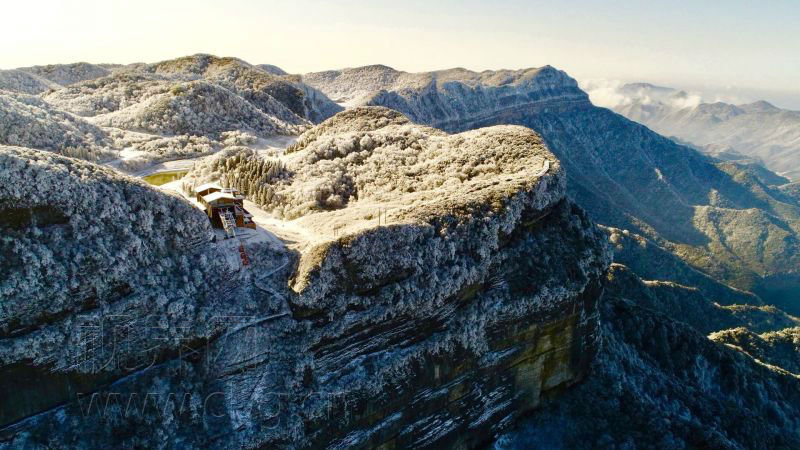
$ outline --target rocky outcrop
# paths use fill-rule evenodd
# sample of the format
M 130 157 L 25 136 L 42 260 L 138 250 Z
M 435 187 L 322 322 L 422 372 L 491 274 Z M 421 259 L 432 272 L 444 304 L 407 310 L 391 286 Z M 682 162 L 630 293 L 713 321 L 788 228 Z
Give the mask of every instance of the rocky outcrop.
M 711 342 L 703 335 L 736 326 L 777 333 L 784 327 L 795 327 L 797 319 L 775 308 L 763 306 L 762 300 L 788 308 L 797 305 L 796 263 L 800 214 L 790 189 L 779 190 L 769 184 L 780 178 L 731 163 L 721 163 L 658 135 L 607 110 L 593 106 L 569 76 L 551 68 L 476 73 L 458 70 L 409 75 L 379 65 L 307 75 L 304 80 L 345 105 L 385 105 L 407 114 L 412 120 L 452 132 L 499 124 L 521 124 L 539 132 L 569 174 L 568 194 L 604 225 L 618 261 L 630 264 L 636 273 L 616 265 L 609 283 L 611 300 L 602 317 L 604 344 L 589 380 L 525 422 L 518 431 L 501 437 L 494 445 L 501 448 L 573 448 L 792 447 L 796 445 L 797 410 L 781 402 L 793 402 L 797 380 L 779 367 L 765 367 L 746 354 Z M 765 391 L 746 392 L 738 388 L 743 380 L 764 386 Z M 733 408 L 742 408 L 745 426 L 731 418 Z
M 83 232 L 101 239 L 131 226 L 132 216 L 150 214 L 114 239 L 125 255 L 98 254 L 101 267 L 114 267 L 118 257 L 130 262 L 121 270 L 88 270 L 108 275 L 92 283 L 98 286 L 95 303 L 69 303 L 87 297 L 73 294 L 53 304 L 52 315 L 35 312 L 20 318 L 16 309 L 3 310 L 0 370 L 5 401 L 0 406 L 0 448 L 95 447 L 279 448 L 408 448 L 475 447 L 549 397 L 582 379 L 596 349 L 597 305 L 610 256 L 604 236 L 566 196 L 564 170 L 537 135 L 521 127 L 496 127 L 452 136 L 414 124 L 386 109 L 363 109 L 332 118 L 320 130 L 312 129 L 288 155 L 275 205 L 296 205 L 310 176 L 325 167 L 339 168 L 351 195 L 334 204 L 308 189 L 311 204 L 296 208 L 294 224 L 310 236 L 304 245 L 250 247 L 252 267 L 238 266 L 225 256 L 227 241 L 209 243 L 202 238 L 209 225 L 184 202 L 90 165 L 40 152 L 3 148 L 3 171 L 15 179 L 36 180 L 29 159 L 67 176 L 61 197 L 36 199 L 12 226 L 44 255 L 56 251 L 54 239 L 40 237 L 66 233 L 57 245 L 86 252 Z M 67 330 L 89 321 L 137 313 L 147 312 L 143 321 L 116 322 L 95 344 L 114 342 L 128 350 L 112 368 L 90 364 L 56 364 L 82 340 Z M 0 204 L 20 203 L 28 195 L 5 177 Z M 109 210 L 100 202 L 102 225 L 84 217 L 95 198 L 108 195 Z M 17 276 L 30 286 L 50 286 L 44 271 L 33 270 Z M 59 222 L 48 222 L 37 215 L 59 206 Z M 72 260 L 60 258 L 39 263 L 46 272 Z M 97 362 L 109 361 L 110 354 L 100 352 Z M 13 289 L 3 291 L 19 304 Z
M 404 113 L 413 121 L 453 132 L 500 124 L 523 125 L 539 133 L 568 172 L 568 194 L 599 223 L 644 235 L 710 276 L 743 290 L 756 290 L 766 301 L 779 305 L 796 304 L 800 290 L 797 273 L 800 244 L 800 209 L 795 201 L 734 165 L 720 164 L 693 149 L 680 145 L 610 111 L 593 105 L 587 96 L 567 74 L 548 66 L 538 69 L 472 72 L 461 69 L 413 74 L 398 72 L 383 65 L 304 75 L 305 81 L 345 105 L 383 105 Z
M 111 169 L 41 151 L 12 147 L 0 147 L 0 226 L 2 230 L 0 276 L 0 388 L 3 400 L 0 412 L 5 445 L 17 448 L 21 443 L 9 444 L 6 440 L 9 425 L 54 412 L 65 405 L 76 402 L 78 393 L 90 393 L 124 377 L 135 375 L 180 353 L 182 347 L 219 334 L 222 328 L 215 316 L 248 314 L 250 293 L 238 285 L 238 267 L 231 267 L 220 248 L 210 244 L 210 225 L 203 213 L 182 200 L 156 191 L 142 182 L 118 174 Z M 242 304 L 230 301 L 240 295 Z
M 475 122 L 486 122 L 490 116 L 503 114 L 510 109 L 529 106 L 533 104 L 551 104 L 576 101 L 583 102 L 588 98 L 578 87 L 577 83 L 564 73 L 549 66 L 527 69 L 474 72 L 461 68 L 421 73 L 410 73 L 398 71 L 386 66 L 376 65 L 336 71 L 303 74 L 303 81 L 327 94 L 331 98 L 347 106 L 374 105 L 384 106 L 400 111 L 415 122 L 427 124 L 450 131 L 455 130 L 461 131 L 478 127 Z M 493 124 L 499 124 L 504 122 L 495 120 Z

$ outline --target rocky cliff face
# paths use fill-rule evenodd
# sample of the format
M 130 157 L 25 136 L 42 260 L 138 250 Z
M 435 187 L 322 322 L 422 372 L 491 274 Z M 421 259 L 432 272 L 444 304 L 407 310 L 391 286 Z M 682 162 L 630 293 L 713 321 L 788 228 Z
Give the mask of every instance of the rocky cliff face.
M 488 71 L 477 73 L 458 69 L 417 74 L 398 72 L 381 65 L 304 75 L 304 80 L 335 99 L 343 99 L 346 104 L 384 105 L 402 112 L 414 121 L 452 132 L 499 124 L 513 124 L 527 126 L 538 132 L 565 167 L 569 176 L 568 193 L 600 223 L 642 234 L 711 276 L 745 290 L 755 290 L 771 302 L 783 306 L 797 302 L 800 285 L 796 281 L 800 243 L 800 203 L 733 164 L 721 164 L 690 148 L 679 145 L 606 109 L 593 106 L 586 95 L 567 74 L 550 67 L 517 71 Z M 773 292 L 768 286 L 778 284 L 784 288 Z
M 761 342 L 749 341 L 746 336 L 734 341 L 727 331 L 711 335 L 715 340 L 730 343 L 730 348 L 707 338 L 701 330 L 728 325 L 718 320 L 723 317 L 712 312 L 706 320 L 683 322 L 687 308 L 709 307 L 689 289 L 666 285 L 670 292 L 666 298 L 663 285 L 642 282 L 624 266 L 612 264 L 600 313 L 602 342 L 588 380 L 520 422 L 514 430 L 501 435 L 494 445 L 496 449 L 540 448 L 690 448 L 751 449 L 796 448 L 800 443 L 798 401 L 800 381 L 794 374 L 770 364 L 780 362 L 795 369 L 797 361 L 785 351 L 793 346 L 786 332 L 765 334 Z M 749 355 L 733 348 L 738 343 L 748 349 Z M 676 309 L 676 300 L 685 306 Z M 754 359 L 756 355 L 766 358 L 761 361 Z
M 542 104 L 555 102 L 586 101 L 586 94 L 578 88 L 578 84 L 564 73 L 549 66 L 533 69 L 474 72 L 463 69 L 453 69 L 422 73 L 406 73 L 384 66 L 367 66 L 358 68 L 307 74 L 302 77 L 305 82 L 318 88 L 332 98 L 348 106 L 367 105 L 381 105 L 400 111 L 416 122 L 428 124 L 447 130 L 464 130 L 476 128 L 473 122 L 480 121 L 513 108 L 525 107 L 533 103 Z
M 495 124 L 520 124 L 538 131 L 568 171 L 568 194 L 602 224 L 615 250 L 615 259 L 632 267 L 614 265 L 607 281 L 607 300 L 601 308 L 601 345 L 587 381 L 520 421 L 513 431 L 499 434 L 493 448 L 790 448 L 798 446 L 797 378 L 791 372 L 797 362 L 790 357 L 798 319 L 772 306 L 763 306 L 762 299 L 789 309 L 797 306 L 798 283 L 792 281 L 798 266 L 798 206 L 791 185 L 775 188 L 776 175 L 714 160 L 660 136 L 605 109 L 594 107 L 568 76 L 553 69 L 472 73 L 460 70 L 407 75 L 379 66 L 306 75 L 307 82 L 345 104 L 385 105 L 407 113 L 411 119 L 453 132 Z M 756 290 L 760 298 L 744 290 Z
M 546 399 L 583 378 L 597 346 L 597 306 L 610 256 L 603 233 L 566 197 L 565 170 L 535 133 L 520 127 L 495 127 L 451 136 L 413 123 L 389 110 L 374 108 L 346 112 L 309 131 L 285 158 L 268 204 L 284 212 L 308 238 L 304 245 L 263 243 L 250 248 L 252 265 L 245 267 L 227 257 L 229 241 L 208 242 L 206 219 L 184 202 L 92 165 L 31 150 L 2 148 L 0 208 L 17 208 L 14 223 L 2 222 L 4 255 L 42 254 L 35 269 L 22 264 L 5 265 L 0 368 L 4 401 L 0 406 L 0 448 L 190 447 L 195 448 L 410 448 L 475 447 Z M 63 174 L 66 184 L 30 187 L 42 181 L 39 169 Z M 42 297 L 27 314 L 19 286 Z M 321 170 L 338 175 L 326 185 L 313 185 L 314 174 Z M 48 292 L 59 292 L 60 282 L 76 290 L 51 301 Z M 104 246 L 113 234 L 117 254 Z M 37 250 L 20 252 L 19 241 Z M 49 194 L 32 197 L 32 188 Z M 67 356 L 79 348 L 76 362 Z M 59 211 L 56 219 L 42 211 Z
M 0 147 L 0 225 L 2 229 L 0 275 L 0 384 L 3 399 L 0 416 L 6 434 L 7 426 L 76 401 L 78 393 L 89 393 L 127 375 L 135 374 L 174 356 L 186 342 L 219 335 L 221 327 L 211 317 L 221 314 L 245 314 L 250 306 L 229 301 L 235 294 L 248 298 L 248 291 L 237 286 L 234 270 L 220 256 L 220 249 L 210 244 L 210 227 L 204 214 L 187 203 L 106 168 L 41 151 L 14 147 Z

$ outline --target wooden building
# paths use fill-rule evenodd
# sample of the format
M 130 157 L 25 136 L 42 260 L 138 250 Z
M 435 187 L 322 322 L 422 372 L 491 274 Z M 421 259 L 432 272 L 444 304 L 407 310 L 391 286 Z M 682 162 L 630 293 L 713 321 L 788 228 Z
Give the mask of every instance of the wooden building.
M 196 200 L 199 202 L 202 202 L 202 197 L 210 194 L 215 192 L 219 192 L 224 189 L 218 184 L 213 182 L 209 183 L 203 184 L 194 188 L 194 192 L 196 196 Z
M 203 206 L 213 226 L 224 229 L 230 234 L 235 235 L 235 230 L 230 229 L 234 227 L 242 227 L 255 229 L 256 227 L 251 215 L 243 206 L 244 197 L 235 189 L 231 188 L 224 188 L 214 183 L 210 183 L 196 187 L 195 192 L 198 200 Z

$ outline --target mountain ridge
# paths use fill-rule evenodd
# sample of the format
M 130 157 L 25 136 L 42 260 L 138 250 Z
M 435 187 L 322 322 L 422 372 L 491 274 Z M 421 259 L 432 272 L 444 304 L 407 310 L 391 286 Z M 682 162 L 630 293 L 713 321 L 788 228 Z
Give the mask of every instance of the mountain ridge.
M 282 208 L 308 239 L 304 244 L 279 239 L 263 228 L 237 231 L 244 236 L 226 240 L 221 230 L 213 234 L 207 215 L 188 201 L 102 166 L 40 150 L 0 146 L 0 251 L 15 258 L 1 263 L 0 294 L 10 293 L 14 302 L 0 305 L 0 449 L 56 447 L 97 448 L 177 447 L 208 448 L 373 448 L 382 445 L 423 448 L 478 447 L 526 411 L 582 379 L 596 349 L 597 308 L 610 255 L 606 238 L 579 207 L 566 198 L 564 170 L 536 133 L 519 126 L 501 126 L 454 135 L 413 123 L 392 109 L 367 107 L 341 113 L 309 131 L 292 152 L 267 158 L 252 149 L 234 146 L 205 160 L 228 176 L 253 198 L 262 179 L 276 191 L 263 204 Z M 131 410 L 115 399 L 138 403 L 140 393 L 151 393 L 158 407 Z M 123 347 L 109 363 L 114 346 L 92 347 L 96 339 Z M 192 178 L 215 175 L 199 162 Z
M 0 90 L 0 230 L 0 298 L 0 369 L 0 449 L 65 447 L 318 448 L 482 448 L 795 448 L 800 441 L 798 358 L 800 188 L 761 166 L 716 159 L 594 104 L 571 76 L 552 67 L 476 72 L 460 68 L 413 74 L 378 65 L 299 75 L 233 58 L 199 54 L 148 64 L 43 66 L 0 76 L 0 83 L 36 94 Z M 239 191 L 257 229 L 237 228 L 237 238 L 213 229 L 192 188 L 210 181 Z M 130 169 L 128 156 L 144 153 L 153 161 L 180 158 L 181 179 L 158 189 L 117 171 L 69 155 Z M 769 104 L 711 105 L 702 108 L 725 118 L 772 110 Z M 129 412 L 141 393 L 155 393 L 158 407 Z M 127 338 L 119 355 L 109 355 L 107 343 Z M 676 103 L 693 103 L 691 93 L 674 93 Z M 670 89 L 641 83 L 629 91 Z
M 664 135 L 675 136 L 692 144 L 701 150 L 713 155 L 738 153 L 759 162 L 780 175 L 796 181 L 800 175 L 797 168 L 800 162 L 800 112 L 778 108 L 763 100 L 742 104 L 735 104 L 719 101 L 707 102 L 697 95 L 690 104 L 680 100 L 688 94 L 672 88 L 658 87 L 644 83 L 624 84 L 616 89 L 611 96 L 605 92 L 597 98 L 605 105 L 630 119 L 641 123 Z
M 752 290 L 770 273 L 796 273 L 800 209 L 793 199 L 747 175 L 747 169 L 717 161 L 660 135 L 611 111 L 593 106 L 589 97 L 568 74 L 550 67 L 517 71 L 469 72 L 463 82 L 457 80 L 460 71 L 448 71 L 448 82 L 439 83 L 436 72 L 402 75 L 415 82 L 397 83 L 401 73 L 385 66 L 368 66 L 363 68 L 303 75 L 305 81 L 334 98 L 344 95 L 350 103 L 385 106 L 402 112 L 415 121 L 453 132 L 501 123 L 527 126 L 539 132 L 568 170 L 570 195 L 600 223 L 646 235 L 700 269 L 741 289 Z M 724 227 L 724 223 L 747 219 L 746 210 L 754 208 L 777 220 L 773 225 L 755 218 L 752 225 L 764 234 L 756 233 L 757 247 L 749 247 Z M 789 258 L 779 263 L 764 259 L 759 248 L 779 247 L 767 251 Z M 358 86 L 383 87 L 365 91 Z M 347 97 L 347 89 L 354 90 L 354 94 Z M 485 85 L 483 79 L 494 80 Z
M 81 63 L 32 67 L 0 72 L 0 94 L 5 99 L 0 105 L 0 144 L 20 145 L 53 151 L 94 161 L 116 161 L 116 167 L 131 173 L 171 160 L 196 157 L 222 149 L 229 143 L 231 134 L 239 137 L 237 142 L 263 146 L 287 136 L 295 136 L 312 125 L 338 112 L 342 109 L 320 92 L 301 82 L 298 76 L 269 72 L 239 59 L 198 54 L 149 64 L 139 63 L 122 66 Z M 31 95 L 26 102 L 37 107 L 22 105 L 18 100 L 23 95 Z M 50 135 L 57 131 L 68 136 L 60 140 Z

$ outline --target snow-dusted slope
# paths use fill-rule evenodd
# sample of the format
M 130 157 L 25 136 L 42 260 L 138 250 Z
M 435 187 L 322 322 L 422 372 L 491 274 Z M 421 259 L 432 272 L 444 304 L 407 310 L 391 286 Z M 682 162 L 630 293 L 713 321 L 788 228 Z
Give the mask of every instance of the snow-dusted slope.
M 264 137 L 275 135 L 291 135 L 300 133 L 303 128 L 293 123 L 288 123 L 273 115 L 267 114 L 231 91 L 217 85 L 203 81 L 173 83 L 168 91 L 150 96 L 140 102 L 114 112 L 95 116 L 90 119 L 94 124 L 134 131 L 143 131 L 164 135 L 187 135 L 219 137 L 222 132 L 239 130 L 252 132 Z
M 155 95 L 167 92 L 178 83 L 169 81 L 157 76 L 131 71 L 119 71 L 114 74 L 85 82 L 75 84 L 43 95 L 44 100 L 58 108 L 77 115 L 89 117 L 114 112 L 144 101 Z
M 210 55 L 200 54 L 157 63 L 146 66 L 143 71 L 176 80 L 195 80 L 202 79 L 222 86 L 233 91 L 266 113 L 275 116 L 286 122 L 297 123 L 303 119 L 318 122 L 330 116 L 329 109 L 335 107 L 320 103 L 325 100 L 321 96 L 313 101 L 306 98 L 306 94 L 293 77 L 273 74 L 236 58 L 222 58 Z
M 95 65 L 84 63 L 32 67 L 0 72 L 0 92 L 3 98 L 0 108 L 0 143 L 54 150 L 93 161 L 107 160 L 117 168 L 133 172 L 165 160 L 198 157 L 232 145 L 260 145 L 277 136 L 293 136 L 343 109 L 317 90 L 301 82 L 298 76 L 264 70 L 238 59 L 199 54 L 151 64 L 138 63 L 125 66 Z M 30 97 L 23 101 L 16 93 L 39 94 L 38 98 Z
M 37 75 L 33 74 L 17 69 L 10 70 L 0 70 L 0 90 L 12 91 L 13 92 L 29 94 L 39 94 L 48 90 L 61 88 L 61 86 Z
M 103 66 L 82 62 L 70 64 L 60 64 L 19 68 L 18 70 L 24 71 L 38 76 L 48 80 L 58 85 L 65 86 L 73 84 L 81 81 L 90 80 L 111 74 L 111 70 Z
M 710 336 L 714 341 L 741 348 L 746 353 L 761 362 L 785 369 L 795 375 L 800 377 L 800 327 L 787 327 L 779 331 L 770 331 L 765 333 L 757 334 L 743 327 L 723 331 Z
M 357 68 L 306 74 L 302 76 L 304 82 L 320 90 L 336 101 L 346 106 L 369 105 L 387 106 L 402 112 L 417 122 L 431 124 L 448 129 L 447 123 L 460 123 L 460 129 L 468 129 L 470 121 L 519 105 L 524 105 L 534 101 L 581 101 L 587 96 L 577 87 L 577 83 L 564 73 L 549 66 L 515 71 L 508 70 L 475 72 L 460 68 L 422 73 L 410 73 L 398 71 L 386 66 L 376 65 Z
M 254 67 L 256 67 L 269 73 L 274 75 L 278 75 L 280 76 L 284 75 L 288 75 L 288 73 L 279 67 L 271 64 L 259 64 Z
M 68 148 L 84 149 L 93 152 L 110 145 L 106 132 L 100 128 L 66 112 L 60 111 L 38 97 L 24 94 L 18 94 L 0 90 L 0 144 L 22 146 L 34 148 L 61 151 Z
M 793 180 L 800 180 L 800 112 L 780 109 L 764 101 L 738 105 L 720 102 L 704 103 L 697 98 L 692 101 L 685 101 L 689 95 L 682 91 L 639 83 L 631 85 L 624 85 L 619 88 L 612 104 L 607 105 L 630 119 L 641 123 L 666 136 L 674 136 L 716 156 L 728 159 L 733 158 L 732 154 L 739 154 L 739 158 L 750 158 L 758 161 L 777 173 Z
M 30 94 L 38 94 L 53 90 L 85 80 L 89 80 L 105 76 L 111 73 L 110 68 L 84 63 L 76 63 L 74 64 L 66 64 L 26 67 L 9 70 L 0 70 L 0 90 L 7 90 L 15 92 Z
M 160 193 L 144 183 L 122 175 L 111 169 L 42 151 L 15 147 L 0 146 L 0 223 L 3 228 L 3 275 L 0 279 L 0 303 L 1 333 L 6 336 L 17 328 L 31 327 L 40 319 L 87 307 L 80 304 L 82 294 L 94 294 L 96 303 L 110 302 L 124 291 L 148 292 L 156 295 L 181 282 L 168 274 L 189 273 L 179 267 L 181 255 L 187 254 L 197 239 L 207 240 L 210 232 L 208 221 L 201 212 L 187 203 Z M 201 288 L 200 280 L 192 280 L 192 290 Z M 210 266 L 198 265 L 197 270 L 206 271 Z M 5 363 L 14 355 L 2 354 Z
M 46 100 L 63 109 L 85 116 L 90 116 L 111 112 L 145 100 L 151 96 L 168 91 L 178 83 L 189 81 L 205 81 L 231 91 L 269 116 L 294 125 L 307 124 L 307 120 L 320 121 L 341 110 L 322 94 L 299 82 L 293 76 L 273 74 L 235 58 L 220 58 L 209 55 L 195 55 L 151 64 L 136 64 L 118 68 L 104 76 L 89 79 L 81 83 L 76 83 L 46 96 Z
M 793 280 L 798 274 L 797 256 L 800 243 L 800 205 L 768 186 L 744 168 L 715 161 L 690 148 L 679 145 L 609 110 L 592 105 L 589 98 L 567 74 L 550 67 L 513 71 L 487 71 L 478 73 L 457 69 L 415 74 L 401 73 L 383 65 L 305 75 L 303 80 L 334 98 L 357 104 L 382 105 L 401 111 L 414 121 L 452 132 L 456 132 L 497 124 L 515 124 L 529 127 L 538 132 L 566 168 L 569 177 L 568 188 L 572 197 L 601 223 L 638 232 L 651 238 L 710 275 L 747 290 L 756 289 L 779 304 L 796 303 L 800 287 L 790 293 L 768 291 L 766 275 L 787 275 Z M 736 224 L 746 225 L 747 233 L 739 233 Z M 800 286 L 794 281 L 787 281 L 792 286 Z

